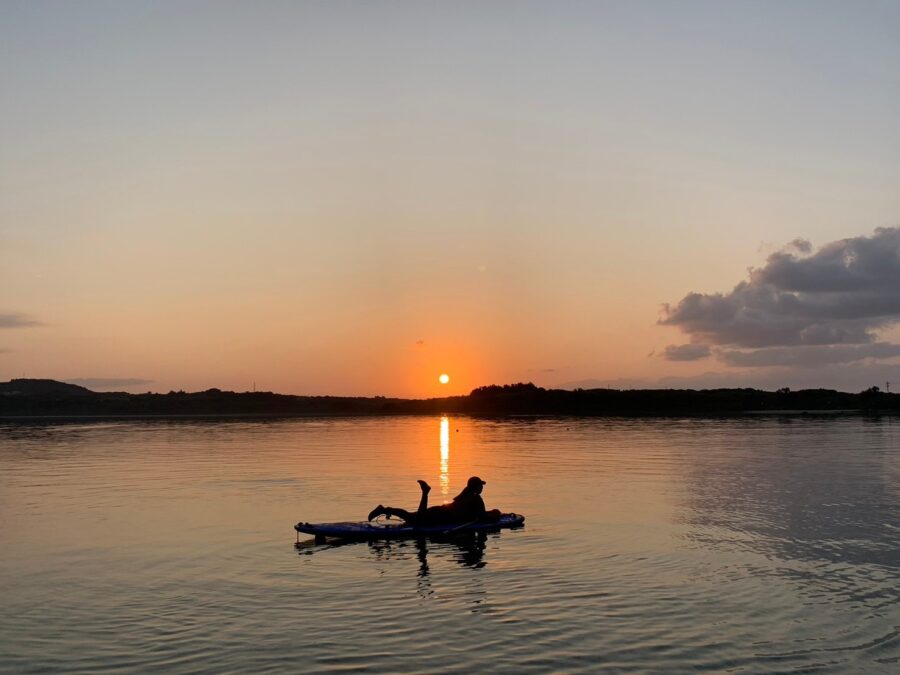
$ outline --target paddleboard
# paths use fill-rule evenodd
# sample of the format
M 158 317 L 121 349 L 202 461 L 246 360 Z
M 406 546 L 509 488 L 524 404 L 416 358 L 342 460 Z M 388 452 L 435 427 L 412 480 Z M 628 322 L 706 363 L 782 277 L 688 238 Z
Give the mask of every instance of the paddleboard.
M 519 514 L 510 513 L 502 515 L 499 520 L 491 522 L 477 522 L 455 525 L 414 527 L 401 522 L 393 523 L 389 521 L 316 523 L 299 522 L 294 527 L 297 532 L 314 535 L 317 541 L 324 541 L 326 537 L 363 540 L 386 539 L 436 536 L 479 531 L 494 531 L 505 528 L 512 528 L 520 526 L 524 523 L 525 517 Z

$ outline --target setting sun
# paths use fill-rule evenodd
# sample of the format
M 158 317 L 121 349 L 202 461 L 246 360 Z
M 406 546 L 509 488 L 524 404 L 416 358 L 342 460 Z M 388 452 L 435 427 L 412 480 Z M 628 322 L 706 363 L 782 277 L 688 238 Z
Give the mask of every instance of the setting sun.
M 445 374 L 441 374 L 438 379 L 441 384 L 445 384 L 449 383 L 450 380 L 449 375 Z

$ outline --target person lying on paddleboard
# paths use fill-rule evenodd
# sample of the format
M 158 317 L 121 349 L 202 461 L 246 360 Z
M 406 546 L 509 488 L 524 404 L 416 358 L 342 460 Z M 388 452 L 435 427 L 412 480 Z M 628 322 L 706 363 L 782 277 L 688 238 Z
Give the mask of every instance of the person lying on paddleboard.
M 466 524 L 474 522 L 489 522 L 498 520 L 502 514 L 496 509 L 487 512 L 481 494 L 486 482 L 474 476 L 468 479 L 466 487 L 450 503 L 439 506 L 428 507 L 428 497 L 431 487 L 423 480 L 418 480 L 421 490 L 421 499 L 417 511 L 411 512 L 404 509 L 379 505 L 368 514 L 369 521 L 381 515 L 389 517 L 398 516 L 408 524 L 414 526 L 422 526 Z

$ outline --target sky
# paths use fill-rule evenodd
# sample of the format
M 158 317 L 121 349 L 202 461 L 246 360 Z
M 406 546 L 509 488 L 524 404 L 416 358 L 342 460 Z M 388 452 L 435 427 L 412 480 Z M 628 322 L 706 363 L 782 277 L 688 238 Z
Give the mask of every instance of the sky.
M 460 394 L 485 384 L 530 381 L 545 387 L 830 387 L 853 391 L 900 378 L 900 2 L 787 2 L 18 2 L 2 0 L 0 18 L 0 378 L 45 377 L 125 391 L 264 390 L 301 394 L 428 396 Z

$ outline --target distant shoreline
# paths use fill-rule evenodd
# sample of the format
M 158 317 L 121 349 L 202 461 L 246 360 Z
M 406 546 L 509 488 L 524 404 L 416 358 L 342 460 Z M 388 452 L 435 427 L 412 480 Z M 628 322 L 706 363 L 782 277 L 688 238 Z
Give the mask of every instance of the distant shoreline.
M 144 415 L 140 414 L 118 415 L 95 414 L 81 415 L 0 415 L 0 424 L 119 422 L 238 422 L 242 421 L 251 422 L 327 419 L 335 420 L 361 418 L 369 419 L 395 417 L 433 417 L 437 415 L 452 415 L 484 420 L 497 419 L 523 420 L 580 419 L 636 420 L 641 419 L 693 419 L 702 420 L 777 417 L 808 418 L 867 417 L 900 416 L 900 411 L 894 410 L 808 410 L 746 411 L 727 413 L 674 413 L 564 414 L 484 414 L 462 412 L 448 413 L 296 413 L 274 414 L 241 413 L 223 414 L 162 414 Z
M 823 389 L 792 391 L 784 388 L 775 392 L 752 389 L 672 390 L 625 390 L 603 389 L 577 390 L 544 389 L 528 383 L 479 387 L 466 396 L 426 399 L 408 399 L 379 397 L 296 396 L 264 392 L 230 392 L 213 389 L 195 393 L 180 392 L 136 394 L 121 392 L 103 393 L 52 380 L 19 380 L 0 383 L 0 420 L 93 419 L 259 419 L 458 414 L 491 417 L 527 416 L 532 417 L 725 417 L 762 415 L 867 414 L 900 414 L 900 395 L 882 392 L 875 387 L 856 394 Z
M 0 422 L 55 420 L 95 420 L 99 421 L 134 420 L 260 420 L 342 418 L 365 417 L 432 417 L 436 415 L 463 415 L 476 418 L 495 418 L 552 419 L 602 417 L 617 418 L 667 417 L 688 419 L 693 418 L 721 418 L 774 416 L 813 416 L 900 415 L 900 410 L 880 410 L 842 409 L 838 410 L 747 410 L 718 413 L 684 413 L 678 414 L 646 413 L 591 414 L 559 413 L 509 413 L 433 412 L 314 413 L 174 413 L 114 415 L 101 413 L 81 415 L 0 415 Z

